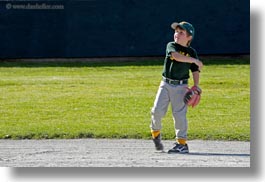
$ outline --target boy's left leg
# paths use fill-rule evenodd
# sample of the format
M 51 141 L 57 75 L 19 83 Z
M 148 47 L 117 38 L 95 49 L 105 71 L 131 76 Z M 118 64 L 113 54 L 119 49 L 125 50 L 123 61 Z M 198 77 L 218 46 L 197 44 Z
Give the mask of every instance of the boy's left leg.
M 188 125 L 186 116 L 187 112 L 187 107 L 184 102 L 183 99 L 186 92 L 186 86 L 179 86 L 175 88 L 174 92 L 171 96 L 172 111 L 174 122 L 176 138 L 176 142 L 174 147 L 167 152 L 170 153 L 188 153 L 189 151 L 187 143 L 186 144 L 187 138 L 187 133 Z

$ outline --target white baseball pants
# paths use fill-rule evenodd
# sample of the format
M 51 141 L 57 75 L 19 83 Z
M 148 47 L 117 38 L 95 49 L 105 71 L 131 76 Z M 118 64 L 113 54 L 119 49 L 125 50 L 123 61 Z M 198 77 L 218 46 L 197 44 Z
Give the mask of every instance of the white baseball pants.
M 154 103 L 154 105 L 151 111 L 151 124 L 150 126 L 153 131 L 161 130 L 162 128 L 161 120 L 165 115 L 168 109 L 169 102 L 170 104 L 171 102 L 172 112 L 174 122 L 176 137 L 176 139 L 187 139 L 187 130 L 188 126 L 186 116 L 187 111 L 187 107 L 184 102 L 183 99 L 185 94 L 187 90 L 187 84 L 177 85 L 173 85 L 169 84 L 164 81 L 161 81 Z

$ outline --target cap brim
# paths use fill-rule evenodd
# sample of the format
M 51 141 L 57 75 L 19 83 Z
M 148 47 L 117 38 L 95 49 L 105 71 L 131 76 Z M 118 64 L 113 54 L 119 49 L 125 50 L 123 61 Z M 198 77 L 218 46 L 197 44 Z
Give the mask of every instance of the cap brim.
M 171 28 L 175 30 L 178 26 L 182 28 L 183 29 L 185 29 L 183 26 L 176 22 L 175 22 L 171 24 Z

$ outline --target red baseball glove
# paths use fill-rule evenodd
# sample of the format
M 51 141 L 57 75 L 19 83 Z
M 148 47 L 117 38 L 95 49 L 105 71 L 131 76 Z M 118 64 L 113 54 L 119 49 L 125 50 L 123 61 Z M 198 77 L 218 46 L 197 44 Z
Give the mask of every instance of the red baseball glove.
M 184 103 L 188 105 L 189 106 L 195 107 L 195 106 L 199 104 L 201 96 L 202 90 L 197 86 L 193 86 L 192 88 L 188 88 L 188 90 L 184 97 Z

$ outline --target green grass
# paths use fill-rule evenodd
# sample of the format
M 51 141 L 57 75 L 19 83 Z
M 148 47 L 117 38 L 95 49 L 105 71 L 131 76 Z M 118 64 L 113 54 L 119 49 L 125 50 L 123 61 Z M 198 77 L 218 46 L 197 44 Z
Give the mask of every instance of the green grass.
M 0 62 L 0 139 L 32 139 L 77 138 L 150 138 L 150 113 L 161 78 L 163 60 L 138 62 L 116 63 L 38 63 Z M 201 74 L 201 86 L 203 90 L 201 102 L 195 109 L 190 108 L 188 112 L 189 127 L 188 134 L 189 139 L 230 140 L 250 141 L 250 67 L 248 59 L 235 59 L 233 60 L 206 60 L 204 68 Z M 163 121 L 163 139 L 174 139 L 174 130 L 170 107 L 168 112 Z

